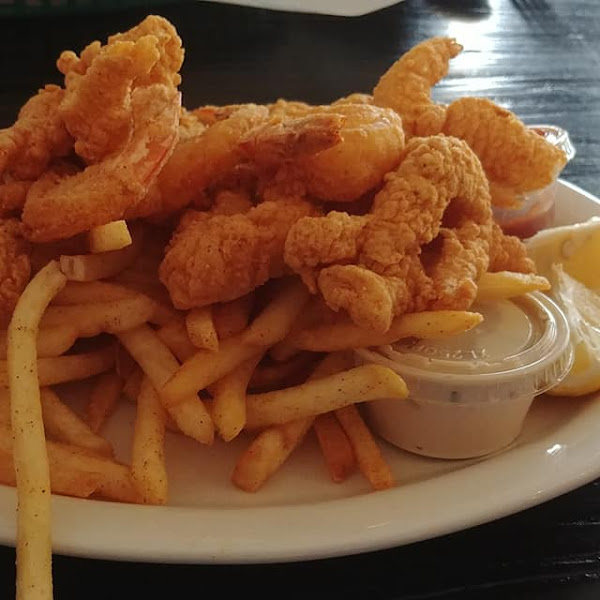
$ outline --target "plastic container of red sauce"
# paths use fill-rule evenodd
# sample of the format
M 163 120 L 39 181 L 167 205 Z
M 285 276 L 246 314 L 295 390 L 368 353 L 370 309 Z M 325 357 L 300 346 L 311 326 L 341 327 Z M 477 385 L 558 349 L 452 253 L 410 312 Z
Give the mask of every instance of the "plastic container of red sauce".
M 553 301 L 542 293 L 532 293 L 515 299 L 480 304 L 472 308 L 484 316 L 483 322 L 474 329 L 459 335 L 436 340 L 405 340 L 390 346 L 355 350 L 358 364 L 377 363 L 390 367 L 403 377 L 409 390 L 409 397 L 405 400 L 381 398 L 364 404 L 365 415 L 373 429 L 387 441 L 409 452 L 442 459 L 463 459 L 484 456 L 506 448 L 519 436 L 528 411 L 535 397 L 554 386 L 564 378 L 572 364 L 572 352 L 569 340 L 569 327 L 565 316 Z
M 556 190 L 556 180 L 544 188 L 530 192 L 521 196 L 517 207 L 513 208 L 494 207 L 494 217 L 505 233 L 511 235 L 515 235 L 523 239 L 530 237 L 539 231 L 554 225 L 554 221 Z M 567 131 L 559 127 L 550 125 L 533 125 L 529 127 L 554 145 L 562 149 L 567 157 L 567 163 L 575 156 L 575 149 L 571 142 Z

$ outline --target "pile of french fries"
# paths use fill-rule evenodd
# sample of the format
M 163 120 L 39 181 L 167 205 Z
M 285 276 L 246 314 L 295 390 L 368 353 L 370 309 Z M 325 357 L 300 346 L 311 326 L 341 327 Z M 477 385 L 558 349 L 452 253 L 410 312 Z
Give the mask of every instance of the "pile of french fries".
M 174 309 L 156 274 L 165 245 L 145 227 L 119 221 L 88 232 L 89 253 L 74 255 L 56 254 L 35 274 L 19 300 L 7 331 L 0 335 L 0 483 L 18 487 L 17 588 L 38 591 L 41 597 L 51 598 L 50 493 L 136 503 L 164 504 L 168 502 L 168 474 L 165 462 L 166 433 L 189 436 L 201 444 L 212 444 L 216 436 L 228 443 L 243 432 L 250 437 L 231 474 L 224 474 L 242 491 L 257 492 L 279 469 L 313 429 L 332 482 L 342 482 L 358 470 L 376 491 L 395 486 L 394 476 L 357 405 L 380 397 L 404 399 L 409 393 L 399 374 L 379 365 L 354 366 L 352 349 L 389 344 L 406 337 L 431 338 L 461 333 L 479 324 L 481 317 L 477 312 L 439 311 L 399 316 L 385 335 L 362 330 L 343 317 L 330 315 L 295 276 L 272 281 L 253 294 L 225 303 L 183 312 Z M 103 429 L 122 400 L 137 404 L 129 465 L 117 461 L 110 441 L 103 437 Z M 482 301 L 512 296 L 548 286 L 545 279 L 511 273 L 485 274 L 479 286 Z M 76 412 L 61 395 L 61 384 L 81 380 L 94 381 L 83 412 Z

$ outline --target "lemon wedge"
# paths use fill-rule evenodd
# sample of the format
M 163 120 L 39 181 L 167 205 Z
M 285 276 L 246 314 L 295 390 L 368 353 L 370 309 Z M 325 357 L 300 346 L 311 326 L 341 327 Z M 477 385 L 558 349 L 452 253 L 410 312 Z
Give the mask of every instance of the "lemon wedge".
M 547 393 L 558 396 L 581 396 L 600 390 L 600 270 L 597 263 L 600 258 L 600 217 L 594 217 L 582 223 L 551 228 L 542 231 L 530 238 L 526 243 L 528 254 L 536 264 L 538 274 L 547 277 L 552 283 L 551 294 L 568 319 L 571 331 L 571 342 L 574 354 L 574 359 L 572 367 L 565 379 Z
M 554 291 L 555 298 L 567 317 L 571 331 L 571 342 L 574 354 L 573 364 L 567 376 L 558 385 L 551 389 L 548 393 L 552 395 L 563 396 L 581 396 L 600 390 L 600 295 L 579 281 L 567 274 L 562 265 L 556 263 L 553 268 L 555 284 Z
M 600 217 L 593 217 L 581 223 L 556 227 L 543 230 L 533 236 L 526 241 L 528 255 L 533 259 L 536 265 L 538 274 L 546 277 L 555 285 L 553 268 L 554 264 L 560 264 L 566 273 L 591 289 L 600 291 L 600 271 L 597 262 L 600 257 Z

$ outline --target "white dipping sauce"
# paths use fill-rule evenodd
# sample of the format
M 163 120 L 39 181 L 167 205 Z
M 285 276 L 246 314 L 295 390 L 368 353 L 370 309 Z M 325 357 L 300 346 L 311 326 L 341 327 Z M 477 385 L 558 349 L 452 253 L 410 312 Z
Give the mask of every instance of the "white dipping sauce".
M 357 363 L 375 362 L 390 367 L 401 375 L 407 384 L 410 394 L 408 400 L 381 399 L 366 403 L 364 407 L 370 424 L 383 438 L 405 450 L 432 457 L 452 459 L 467 458 L 486 455 L 508 446 L 519 435 L 526 415 L 535 396 L 553 387 L 568 373 L 572 360 L 568 323 L 562 312 L 548 297 L 540 293 L 533 293 L 511 300 L 480 304 L 470 309 L 481 313 L 485 319 L 480 325 L 463 334 L 435 340 L 406 340 L 390 346 L 356 350 Z

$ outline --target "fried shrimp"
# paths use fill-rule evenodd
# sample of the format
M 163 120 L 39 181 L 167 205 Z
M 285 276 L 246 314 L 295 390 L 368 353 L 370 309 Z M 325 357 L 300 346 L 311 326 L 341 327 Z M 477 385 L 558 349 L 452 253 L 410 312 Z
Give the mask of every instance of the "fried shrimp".
M 71 135 L 76 139 L 75 151 L 88 164 L 98 163 L 111 153 L 118 152 L 127 142 L 130 135 L 132 123 L 130 98 L 134 80 L 148 73 L 159 57 L 155 38 L 148 36 L 135 42 L 120 42 L 105 46 L 94 58 L 83 74 L 79 74 L 75 68 L 68 69 L 65 76 L 66 90 L 65 97 L 60 107 L 60 113 Z M 64 62 L 59 59 L 59 66 Z
M 426 136 L 440 133 L 445 119 L 445 107 L 432 102 L 430 93 L 432 87 L 448 74 L 449 61 L 460 53 L 463 47 L 452 38 L 436 37 L 427 40 L 413 47 L 396 61 L 380 79 L 373 91 L 373 98 L 376 105 L 393 108 L 402 118 L 404 129 L 407 136 Z
M 58 113 L 58 108 L 64 96 L 64 90 L 55 85 L 46 85 L 21 108 L 16 123 L 11 127 L 0 131 L 0 173 L 5 173 L 16 180 L 34 180 L 43 172 L 54 158 L 65 156 L 70 152 L 73 142 Z
M 256 105 L 246 105 L 227 118 L 219 121 L 208 127 L 199 135 L 190 137 L 177 144 L 172 155 L 162 170 L 155 184 L 140 204 L 127 211 L 126 218 L 156 215 L 162 216 L 177 212 L 194 202 L 198 208 L 208 208 L 210 204 L 205 204 L 205 193 L 208 188 L 230 172 L 245 158 L 239 143 L 252 129 L 268 118 L 268 108 Z
M 184 59 L 184 50 L 182 46 L 182 41 L 175 28 L 167 19 L 156 15 L 149 15 L 140 23 L 126 32 L 113 35 L 108 38 L 108 44 L 123 42 L 135 42 L 147 36 L 151 36 L 157 40 L 157 46 L 159 53 L 159 59 L 146 75 L 141 76 L 136 82 L 136 86 L 144 86 L 158 83 L 166 85 L 177 86 L 181 83 L 181 77 L 179 73 Z
M 175 308 L 188 309 L 231 300 L 245 295 L 272 278 L 280 277 L 288 271 L 283 260 L 283 250 L 288 230 L 299 218 L 316 213 L 315 207 L 308 201 L 284 199 L 278 202 L 264 202 L 244 213 L 228 214 L 212 214 L 208 212 L 195 212 L 185 215 L 179 228 L 171 241 L 159 270 L 159 278 L 167 288 Z
M 511 112 L 484 98 L 466 97 L 455 100 L 447 106 L 433 103 L 430 96 L 431 87 L 440 81 L 448 72 L 450 60 L 459 54 L 463 48 L 452 39 L 440 37 L 427 40 L 414 47 L 397 60 L 380 79 L 373 92 L 374 104 L 391 107 L 401 116 L 407 136 L 424 136 L 442 133 L 465 140 L 479 157 L 489 180 L 493 205 L 504 207 L 518 205 L 520 194 L 543 188 L 554 180 L 566 163 L 566 157 L 563 151 L 529 129 Z
M 393 110 L 359 103 L 351 103 L 326 106 L 312 106 L 295 103 L 292 113 L 300 120 L 319 115 L 337 116 L 343 120 L 339 133 L 340 141 L 319 152 L 306 153 L 299 157 L 297 152 L 298 144 L 281 145 L 279 154 L 275 156 L 268 147 L 269 139 L 257 140 L 243 147 L 253 160 L 260 162 L 265 154 L 279 161 L 283 169 L 288 168 L 288 163 L 293 162 L 293 170 L 290 175 L 299 179 L 305 186 L 307 195 L 323 201 L 351 202 L 375 188 L 381 181 L 384 175 L 398 166 L 404 145 L 404 134 L 401 120 Z
M 566 156 L 563 150 L 549 143 L 545 138 L 526 126 L 511 112 L 496 105 L 488 99 L 465 97 L 452 102 L 448 107 L 443 130 L 445 134 L 464 139 L 479 157 L 490 181 L 494 204 L 499 206 L 513 204 L 517 195 L 542 188 L 554 181 L 566 163 Z
M 126 33 L 111 36 L 105 46 L 96 41 L 86 47 L 79 57 L 72 51 L 63 52 L 57 62 L 57 67 L 65 76 L 65 96 L 60 106 L 60 113 L 68 130 L 76 140 L 75 151 L 88 164 L 93 164 L 120 150 L 131 136 L 131 93 L 134 88 L 158 83 L 174 87 L 181 81 L 178 72 L 184 57 L 180 39 L 171 25 L 163 18 L 151 16 Z
M 412 311 L 468 308 L 475 298 L 477 278 L 489 267 L 493 220 L 487 181 L 479 160 L 466 143 L 455 138 L 438 135 L 425 138 L 413 138 L 407 145 L 404 158 L 398 168 L 386 176 L 384 186 L 375 197 L 371 212 L 361 217 L 333 211 L 324 217 L 300 219 L 290 230 L 285 247 L 285 262 L 302 277 L 312 291 L 319 291 L 332 310 L 344 309 L 359 326 L 385 332 L 394 316 Z
M 125 213 L 131 213 L 145 196 L 164 164 L 168 159 L 177 140 L 180 105 L 180 95 L 175 89 L 158 84 L 136 89 L 131 94 L 133 128 L 132 137 L 119 152 L 73 175 L 49 172 L 48 176 L 38 180 L 29 189 L 22 217 L 27 238 L 35 242 L 45 242 L 69 237 L 103 224 L 123 218 Z

